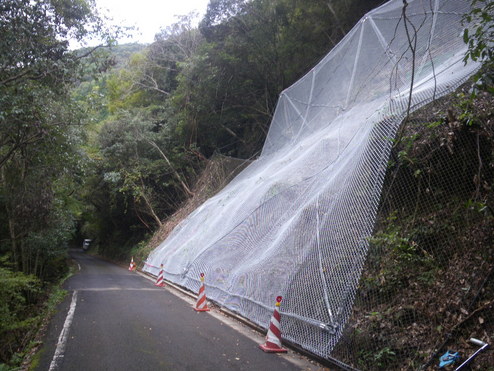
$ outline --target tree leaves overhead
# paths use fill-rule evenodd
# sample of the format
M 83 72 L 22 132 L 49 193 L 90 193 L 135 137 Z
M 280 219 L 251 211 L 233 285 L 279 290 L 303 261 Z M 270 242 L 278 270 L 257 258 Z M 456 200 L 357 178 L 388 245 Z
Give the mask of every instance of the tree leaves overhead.
M 275 1 L 261 0 L 246 1 L 236 0 L 216 0 L 210 2 L 207 12 L 199 27 L 205 39 L 196 58 L 192 60 L 183 74 L 190 77 L 182 80 L 177 90 L 192 103 L 187 106 L 181 101 L 181 108 L 187 112 L 187 117 L 181 121 L 185 132 L 189 134 L 188 141 L 195 142 L 208 157 L 215 150 L 241 157 L 248 157 L 258 152 L 263 144 L 278 96 L 282 90 L 289 86 L 305 73 L 337 43 L 365 11 L 373 7 L 377 2 L 342 1 L 323 1 L 279 0 Z M 213 139 L 208 133 L 212 131 L 217 134 Z
M 204 29 L 210 29 L 217 26 L 226 26 L 230 20 L 234 17 L 239 16 L 246 8 L 247 0 L 210 0 L 207 9 L 206 13 L 200 25 L 201 30 L 204 34 Z
M 211 0 L 205 15 L 196 28 L 194 14 L 181 17 L 177 23 L 162 30 L 147 49 L 130 57 L 126 64 L 104 78 L 96 91 L 106 93 L 106 107 L 109 114 L 100 124 L 97 135 L 98 154 L 93 173 L 95 182 L 105 187 L 98 187 L 96 212 L 101 220 L 112 220 L 117 231 L 106 228 L 100 239 L 110 241 L 126 236 L 131 240 L 159 225 L 161 219 L 173 212 L 192 192 L 190 188 L 202 158 L 207 158 L 216 152 L 248 159 L 258 154 L 264 142 L 279 94 L 304 74 L 330 50 L 365 12 L 375 5 L 378 1 L 337 0 L 329 2 L 324 0 L 305 1 L 299 0 Z M 135 223 L 131 229 L 128 224 L 133 217 Z M 116 200 L 109 206 L 107 200 Z
M 45 272 L 45 266 L 56 257 L 63 253 L 73 227 L 73 216 L 69 211 L 77 212 L 69 204 L 70 194 L 74 193 L 75 183 L 81 179 L 84 158 L 81 157 L 80 146 L 83 138 L 82 125 L 83 112 L 72 100 L 71 90 L 74 84 L 84 76 L 84 56 L 90 54 L 91 49 L 83 54 L 69 50 L 69 39 L 77 40 L 94 33 L 102 24 L 93 11 L 93 2 L 89 0 L 4 0 L 0 4 L 0 107 L 0 210 L 9 230 L 3 231 L 0 253 L 8 252 L 15 268 L 27 274 L 35 274 L 44 279 L 51 275 Z
M 0 5 L 0 51 L 0 85 L 12 85 L 27 80 L 51 79 L 61 83 L 65 82 L 69 76 L 69 72 L 76 60 L 75 55 L 68 51 L 68 37 L 79 40 L 90 32 L 85 28 L 86 22 L 94 22 L 97 20 L 92 15 L 89 1 L 49 0 L 34 1 L 24 0 L 4 0 Z
M 84 173 L 86 157 L 82 155 L 81 147 L 84 136 L 82 125 L 84 113 L 74 102 L 72 92 L 73 85 L 85 77 L 85 59 L 94 49 L 74 53 L 69 48 L 69 40 L 81 41 L 82 37 L 94 35 L 103 29 L 101 21 L 94 12 L 92 0 L 1 0 L 0 6 L 0 247 L 0 286 L 8 285 L 6 290 L 0 290 L 0 302 L 8 304 L 0 307 L 0 322 L 9 324 L 0 328 L 0 362 L 8 364 L 13 353 L 21 350 L 30 340 L 29 333 L 33 333 L 33 309 L 41 307 L 37 297 L 38 287 L 59 280 L 67 271 L 66 259 L 68 243 L 74 232 L 76 218 L 81 216 L 82 207 L 77 195 Z M 98 70 L 105 66 L 106 61 L 92 60 L 91 64 Z
M 61 214 L 54 204 L 62 200 L 81 218 L 81 231 L 101 245 L 118 245 L 137 240 L 154 229 L 192 193 L 191 186 L 202 160 L 217 152 L 237 157 L 250 158 L 258 154 L 263 144 L 279 94 L 304 74 L 338 42 L 363 13 L 375 5 L 378 1 L 336 0 L 316 0 L 309 2 L 298 0 L 211 0 L 206 13 L 197 27 L 194 13 L 181 17 L 176 24 L 163 29 L 156 35 L 154 43 L 125 59 L 124 55 L 136 46 L 118 47 L 106 64 L 93 52 L 91 59 L 84 58 L 92 49 L 69 50 L 68 38 L 79 39 L 104 28 L 94 11 L 92 0 L 5 0 L 0 5 L 0 86 L 0 169 L 4 169 L 1 187 L 12 190 L 2 202 L 7 214 L 17 219 L 12 225 L 17 231 L 26 228 L 14 210 L 23 197 L 15 189 L 40 189 L 39 219 Z M 36 177 L 48 167 L 46 182 L 35 183 Z M 13 243 L 21 243 L 16 232 L 10 238 Z M 81 196 L 76 203 L 66 194 Z M 83 179 L 86 183 L 80 187 L 75 183 Z M 61 188 L 78 188 L 79 193 Z M 104 72 L 107 67 L 114 67 L 110 73 Z M 65 180 L 55 180 L 56 173 Z

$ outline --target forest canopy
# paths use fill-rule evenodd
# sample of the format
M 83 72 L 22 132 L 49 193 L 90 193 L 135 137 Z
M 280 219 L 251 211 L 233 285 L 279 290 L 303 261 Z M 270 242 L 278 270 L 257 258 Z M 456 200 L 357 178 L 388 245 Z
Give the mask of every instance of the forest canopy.
M 81 233 L 97 242 L 101 251 L 109 255 L 123 257 L 129 255 L 129 249 L 159 227 L 164 219 L 175 211 L 186 198 L 192 195 L 192 185 L 207 159 L 216 153 L 246 159 L 255 158 L 262 148 L 279 94 L 307 72 L 337 43 L 362 15 L 377 5 L 378 1 L 341 0 L 337 1 L 261 0 L 214 0 L 209 3 L 206 14 L 196 27 L 193 15 L 181 17 L 176 24 L 163 28 L 151 45 L 131 55 L 125 63 L 120 63 L 97 79 L 83 82 L 75 89 L 75 94 L 90 116 L 88 148 L 91 164 L 81 196 L 85 208 L 79 224 Z M 112 50 L 118 53 L 122 45 Z

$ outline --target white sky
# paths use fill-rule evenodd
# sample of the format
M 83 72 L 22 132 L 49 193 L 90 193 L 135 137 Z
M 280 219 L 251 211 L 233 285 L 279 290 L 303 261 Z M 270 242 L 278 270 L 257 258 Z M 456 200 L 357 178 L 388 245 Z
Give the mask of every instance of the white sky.
M 177 22 L 176 15 L 185 15 L 193 11 L 199 12 L 201 18 L 205 14 L 209 0 L 96 0 L 97 7 L 102 13 L 110 16 L 114 21 L 114 23 L 124 26 L 136 26 L 139 30 L 134 32 L 134 37 L 130 39 L 125 39 L 119 40 L 119 43 L 135 42 L 146 43 L 150 43 L 154 41 L 154 36 L 160 29 Z

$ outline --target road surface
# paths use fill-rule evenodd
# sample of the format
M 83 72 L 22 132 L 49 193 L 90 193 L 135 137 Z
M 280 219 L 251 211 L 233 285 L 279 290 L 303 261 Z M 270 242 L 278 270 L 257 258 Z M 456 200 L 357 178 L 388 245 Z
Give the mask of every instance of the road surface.
M 319 370 L 319 366 L 292 352 L 285 355 L 264 353 L 257 346 L 264 341 L 262 335 L 217 311 L 199 313 L 193 310 L 194 300 L 171 288 L 161 288 L 154 286 L 154 282 L 136 273 L 75 250 L 70 253 L 80 270 L 66 282 L 65 288 L 70 292 L 48 327 L 37 370 L 245 370 Z

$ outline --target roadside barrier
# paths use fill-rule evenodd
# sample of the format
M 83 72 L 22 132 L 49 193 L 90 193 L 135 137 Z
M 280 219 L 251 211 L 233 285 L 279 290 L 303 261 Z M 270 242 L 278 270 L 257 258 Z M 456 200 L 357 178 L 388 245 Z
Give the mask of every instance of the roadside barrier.
M 281 338 L 280 323 L 281 317 L 279 311 L 280 304 L 282 300 L 282 296 L 277 296 L 274 311 L 271 319 L 268 331 L 266 337 L 266 342 L 258 346 L 265 352 L 276 353 L 286 353 L 287 349 L 283 348 L 281 342 Z
M 205 293 L 204 280 L 204 273 L 201 273 L 200 276 L 201 284 L 195 308 L 194 309 L 201 312 L 205 311 L 209 311 L 210 309 L 207 305 L 207 299 Z

